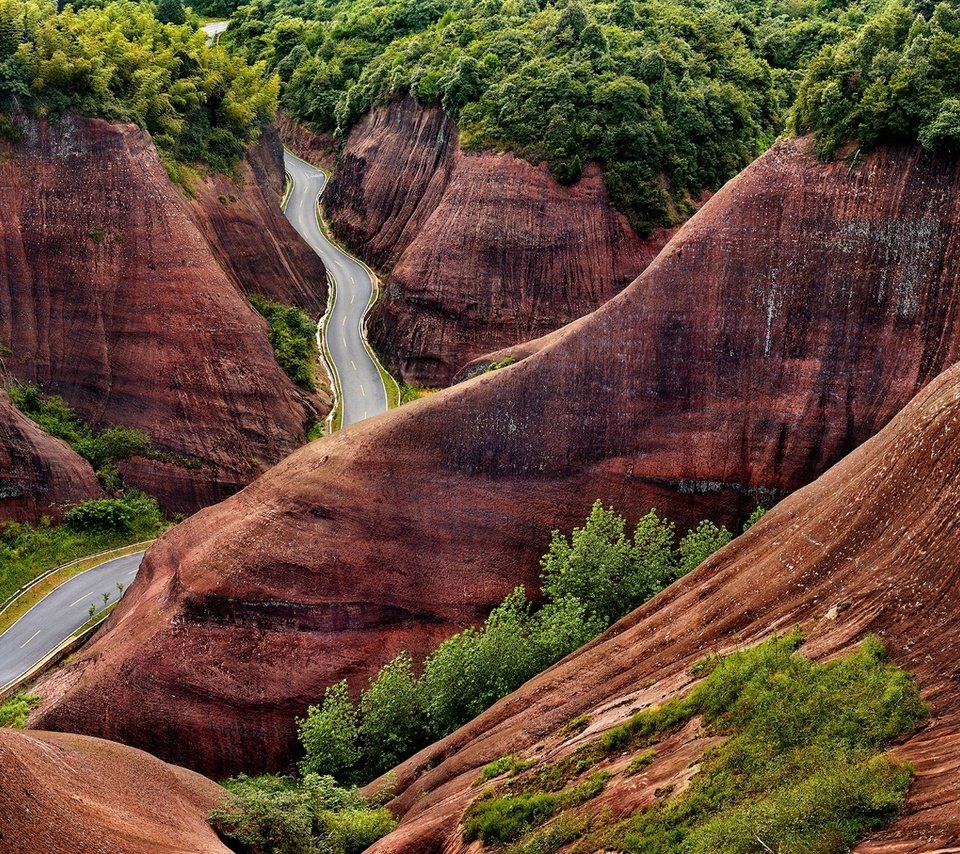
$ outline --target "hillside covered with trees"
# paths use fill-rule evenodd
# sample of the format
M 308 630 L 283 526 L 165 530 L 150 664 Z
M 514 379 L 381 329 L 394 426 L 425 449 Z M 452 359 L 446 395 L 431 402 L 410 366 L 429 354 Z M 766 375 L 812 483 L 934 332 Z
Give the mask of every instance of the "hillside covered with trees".
M 207 47 L 205 34 L 191 24 L 160 23 L 164 15 L 151 4 L 118 2 L 75 9 L 70 5 L 58 14 L 54 0 L 0 0 L 0 136 L 15 140 L 23 132 L 13 117 L 19 114 L 57 118 L 69 112 L 135 123 L 149 132 L 168 169 L 176 173 L 179 164 L 204 164 L 218 171 L 230 171 L 276 111 L 277 79 L 220 49 Z
M 410 92 L 421 104 L 439 104 L 459 122 L 465 147 L 510 149 L 532 161 L 547 161 L 561 183 L 576 182 L 588 161 L 602 162 L 611 196 L 640 232 L 683 219 L 690 211 L 691 198 L 724 182 L 764 150 L 783 128 L 804 69 L 825 44 L 834 44 L 866 22 L 872 0 L 855 5 L 776 1 L 731 3 L 718 0 L 634 0 L 489 3 L 485 0 L 318 0 L 255 0 L 234 13 L 227 40 L 250 60 L 264 59 L 281 77 L 283 106 L 314 130 L 344 134 L 373 105 Z

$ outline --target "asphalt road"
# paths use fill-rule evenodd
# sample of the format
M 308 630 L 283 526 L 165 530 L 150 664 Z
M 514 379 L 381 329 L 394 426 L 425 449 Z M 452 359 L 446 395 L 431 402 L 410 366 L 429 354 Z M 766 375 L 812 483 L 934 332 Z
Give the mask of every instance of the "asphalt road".
M 202 26 L 202 29 L 206 32 L 208 44 L 212 43 L 219 40 L 219 36 L 227 29 L 228 21 L 218 21 L 216 22 L 212 22 Z
M 366 268 L 327 239 L 317 221 L 317 199 L 326 182 L 326 174 L 290 153 L 285 151 L 285 167 L 293 182 L 293 188 L 285 209 L 288 220 L 320 257 L 335 283 L 335 301 L 326 328 L 327 347 L 339 377 L 342 397 L 342 423 L 344 427 L 368 417 L 384 412 L 388 407 L 387 394 L 378 368 L 364 344 L 363 315 L 374 296 L 374 284 Z
M 98 614 L 122 595 L 116 585 L 121 582 L 125 590 L 133 580 L 139 568 L 144 552 L 140 551 L 130 555 L 110 560 L 71 578 L 53 590 L 0 636 L 0 689 L 28 670 L 90 619 L 89 605 L 94 604 Z M 104 604 L 103 595 L 107 591 L 110 595 L 109 601 Z

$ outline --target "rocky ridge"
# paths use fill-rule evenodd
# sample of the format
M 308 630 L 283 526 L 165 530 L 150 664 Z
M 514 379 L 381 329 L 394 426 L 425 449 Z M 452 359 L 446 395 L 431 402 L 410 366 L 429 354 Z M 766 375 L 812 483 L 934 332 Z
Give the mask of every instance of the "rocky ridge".
M 395 770 L 398 797 L 389 806 L 403 817 L 398 828 L 369 850 L 393 854 L 429 850 L 451 853 L 478 850 L 462 841 L 458 821 L 480 790 L 474 785 L 481 767 L 507 753 L 542 764 L 561 759 L 642 709 L 687 692 L 698 681 L 690 666 L 708 654 L 730 652 L 799 626 L 804 633 L 803 655 L 822 660 L 848 651 L 870 633 L 879 634 L 895 662 L 915 675 L 932 711 L 928 722 L 894 753 L 914 764 L 916 775 L 903 816 L 855 849 L 862 854 L 949 851 L 960 842 L 960 719 L 956 673 L 960 644 L 954 616 L 959 605 L 956 559 L 960 538 L 953 521 L 960 512 L 960 438 L 960 364 L 930 383 L 887 427 L 807 487 L 784 500 L 748 532 L 710 558 L 701 567 L 616 624 L 601 637 L 531 681 L 453 735 L 413 757 Z M 638 777 L 623 773 L 629 760 L 618 755 L 603 766 L 615 774 L 602 795 L 583 810 L 592 814 L 608 808 L 615 819 L 652 805 L 669 785 L 680 787 L 712 742 L 691 725 L 658 746 L 653 762 Z M 574 733 L 564 725 L 583 715 L 590 723 Z
M 189 512 L 228 496 L 304 442 L 311 422 L 326 412 L 325 401 L 293 386 L 275 362 L 264 322 L 246 301 L 244 290 L 281 298 L 295 297 L 315 309 L 325 301 L 322 268 L 274 208 L 277 201 L 276 147 L 263 142 L 240 170 L 247 180 L 231 189 L 237 201 L 224 206 L 215 198 L 223 180 L 201 187 L 199 202 L 190 204 L 171 183 L 147 136 L 134 126 L 68 117 L 60 124 L 26 121 L 24 138 L 15 145 L 3 143 L 0 164 L 0 238 L 7 249 L 0 258 L 0 341 L 9 351 L 4 359 L 7 372 L 20 381 L 37 383 L 48 393 L 61 394 L 94 429 L 120 423 L 147 431 L 160 451 L 200 461 L 199 468 L 137 458 L 120 466 L 128 483 L 156 495 L 169 511 Z M 257 248 L 243 250 L 253 230 Z M 224 269 L 217 259 L 232 258 Z

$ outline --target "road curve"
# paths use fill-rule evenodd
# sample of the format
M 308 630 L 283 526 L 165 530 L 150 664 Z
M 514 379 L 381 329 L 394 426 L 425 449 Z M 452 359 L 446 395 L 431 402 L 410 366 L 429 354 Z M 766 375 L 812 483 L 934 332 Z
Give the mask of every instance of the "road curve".
M 126 589 L 133 580 L 139 568 L 144 550 L 129 555 L 109 560 L 79 574 L 59 585 L 32 608 L 0 636 L 0 689 L 8 685 L 55 649 L 90 619 L 89 605 L 94 604 L 96 614 L 123 595 L 117 587 L 118 582 Z M 109 602 L 105 603 L 102 596 L 105 592 L 110 594 Z
M 342 422 L 343 427 L 388 410 L 387 392 L 379 370 L 364 342 L 363 317 L 375 294 L 374 282 L 366 268 L 331 242 L 321 230 L 317 217 L 317 201 L 326 181 L 326 173 L 288 152 L 284 152 L 285 167 L 293 182 L 293 188 L 285 208 L 286 217 L 303 238 L 320 257 L 335 285 L 335 300 L 326 325 L 326 345 L 340 382 Z
M 207 35 L 207 43 L 211 44 L 216 41 L 218 42 L 221 35 L 227 28 L 228 25 L 228 21 L 217 21 L 206 24 L 201 27 Z

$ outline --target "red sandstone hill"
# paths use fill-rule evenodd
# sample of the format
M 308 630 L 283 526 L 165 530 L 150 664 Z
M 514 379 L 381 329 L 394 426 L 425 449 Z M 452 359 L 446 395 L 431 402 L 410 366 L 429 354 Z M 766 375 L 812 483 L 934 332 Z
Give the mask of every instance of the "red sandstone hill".
M 6 393 L 0 390 L 0 522 L 11 520 L 35 522 L 43 515 L 60 516 L 62 505 L 100 496 L 101 490 L 93 470 L 88 462 L 75 453 L 66 443 L 47 434 L 17 410 Z
M 396 768 L 398 798 L 389 806 L 403 818 L 397 830 L 369 849 L 373 852 L 476 851 L 462 842 L 458 825 L 465 808 L 480 792 L 473 784 L 482 765 L 509 753 L 544 764 L 564 756 L 641 709 L 685 692 L 695 680 L 689 666 L 708 653 L 729 651 L 801 625 L 806 642 L 800 653 L 819 660 L 848 650 L 871 632 L 880 635 L 896 663 L 915 674 L 933 713 L 925 727 L 895 751 L 917 768 L 904 817 L 857 848 L 861 852 L 958 851 L 960 844 L 960 630 L 956 618 L 960 605 L 960 478 L 960 368 L 957 364 L 933 382 L 881 432 L 810 485 L 786 499 L 752 529 L 653 600 L 627 616 L 597 640 L 528 683 L 457 732 Z M 654 789 L 682 781 L 712 740 L 696 737 L 695 726 L 659 745 L 653 762 L 640 777 L 623 774 L 629 759 L 617 757 L 610 768 L 615 774 L 604 793 L 585 809 L 591 813 L 607 807 L 618 817 L 654 803 Z M 580 715 L 589 716 L 589 728 L 573 735 L 562 726 Z
M 191 205 L 171 183 L 148 138 L 134 126 L 69 118 L 59 125 L 26 122 L 24 139 L 16 145 L 3 144 L 0 165 L 0 315 L 0 342 L 11 351 L 3 358 L 8 371 L 22 381 L 39 383 L 47 392 L 60 394 L 95 428 L 119 423 L 147 430 L 160 450 L 201 459 L 203 466 L 190 470 L 166 462 L 136 459 L 121 466 L 127 481 L 156 495 L 168 509 L 188 512 L 227 496 L 306 441 L 306 429 L 323 408 L 323 401 L 294 387 L 275 362 L 264 322 L 246 301 L 243 290 L 298 298 L 315 310 L 326 287 L 321 267 L 281 217 L 270 213 L 282 175 L 275 154 L 261 146 L 242 169 L 247 181 L 231 190 L 238 202 L 222 206 L 213 194 L 226 183 L 201 188 L 200 203 Z M 260 251 L 239 251 L 255 232 Z M 217 259 L 232 258 L 226 272 Z M 196 223 L 206 224 L 207 241 Z
M 427 385 L 449 384 L 460 365 L 485 352 L 541 336 L 599 307 L 633 280 L 666 242 L 670 233 L 661 231 L 641 240 L 609 201 L 598 169 L 590 168 L 585 178 L 571 188 L 558 185 L 545 166 L 535 166 L 511 154 L 465 153 L 460 149 L 458 127 L 437 107 L 421 108 L 410 97 L 369 113 L 352 131 L 324 198 L 326 212 L 337 235 L 385 275 L 386 296 L 371 316 L 371 336 L 377 351 L 398 368 L 406 380 Z
M 956 306 L 960 294 L 960 160 L 936 158 L 915 149 L 878 150 L 856 166 L 817 163 L 804 139 L 780 143 L 712 198 L 630 288 L 595 313 L 574 323 L 530 358 L 423 399 L 300 450 L 232 499 L 197 515 L 156 544 L 103 634 L 71 664 L 43 683 L 37 725 L 109 736 L 215 775 L 285 766 L 295 748 L 293 719 L 332 682 L 347 676 L 355 688 L 403 647 L 418 656 L 461 626 L 482 618 L 519 580 L 534 585 L 551 528 L 578 525 L 597 497 L 634 519 L 653 506 L 688 526 L 704 516 L 737 523 L 757 504 L 804 486 L 884 426 L 915 393 L 960 356 Z
M 113 743 L 82 736 L 0 729 L 0 849 L 7 854 L 219 854 L 228 851 L 205 821 L 209 810 L 220 804 L 224 792 L 216 784 L 188 770 L 166 764 L 142 752 Z

